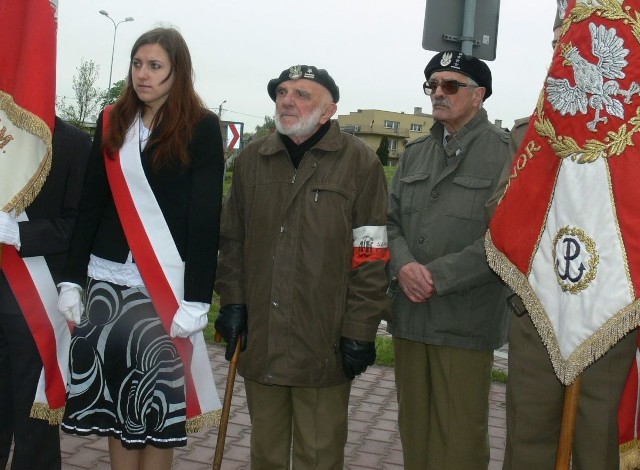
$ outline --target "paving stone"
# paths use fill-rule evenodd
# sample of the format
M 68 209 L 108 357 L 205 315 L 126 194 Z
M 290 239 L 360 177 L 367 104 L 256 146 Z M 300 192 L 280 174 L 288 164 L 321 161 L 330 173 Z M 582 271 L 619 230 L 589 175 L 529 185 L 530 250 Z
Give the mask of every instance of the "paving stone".
M 349 432 L 345 452 L 345 470 L 371 469 L 382 470 L 399 470 L 403 468 L 402 449 L 397 428 L 397 400 L 393 368 L 372 366 L 353 383 L 349 409 Z M 226 437 L 222 470 L 250 470 L 250 439 L 251 431 L 243 379 L 237 375 Z M 107 439 L 94 436 L 80 437 L 61 432 L 61 448 L 63 459 L 63 470 L 109 469 Z M 215 451 L 218 429 L 202 431 L 189 437 L 187 446 L 175 449 L 173 468 L 177 470 L 191 470 L 210 469 Z M 493 382 L 491 387 L 489 403 L 489 438 L 491 449 L 489 470 L 501 470 L 505 444 L 505 384 Z M 218 345 L 208 345 L 208 351 L 219 395 L 222 402 L 226 381 L 228 364 L 223 357 L 223 348 Z M 508 347 L 503 347 L 497 354 L 493 367 L 506 369 Z

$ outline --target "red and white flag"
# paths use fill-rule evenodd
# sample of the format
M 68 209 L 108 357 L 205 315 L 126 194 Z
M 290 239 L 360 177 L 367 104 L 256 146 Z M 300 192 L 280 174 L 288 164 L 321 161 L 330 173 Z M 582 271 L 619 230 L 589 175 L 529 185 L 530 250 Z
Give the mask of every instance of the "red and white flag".
M 0 43 L 4 47 L 0 59 L 0 211 L 21 214 L 37 195 L 45 181 L 51 165 L 52 151 L 52 136 L 55 120 L 57 0 L 20 0 L 0 2 L 0 17 L 4 23 L 0 31 Z M 69 327 L 56 310 L 57 291 L 43 257 L 22 259 L 13 247 L 0 245 L 1 267 L 21 307 L 39 350 L 44 364 L 31 415 L 59 423 L 64 410 L 66 387 L 67 358 L 70 334 Z
M 490 265 L 522 299 L 548 351 L 557 376 L 563 384 L 571 384 L 581 372 L 604 354 L 620 339 L 639 325 L 640 307 L 638 296 L 640 277 L 640 183 L 640 1 L 601 0 L 597 2 L 570 0 L 561 33 L 547 77 L 522 145 L 514 161 L 508 186 L 490 224 L 485 244 Z
M 14 210 L 19 213 L 34 199 L 43 184 L 51 165 L 51 141 L 55 118 L 57 2 L 53 0 L 0 1 L 0 16 L 4 25 L 0 29 L 0 43 L 4 47 L 0 59 L 0 210 L 7 212 Z

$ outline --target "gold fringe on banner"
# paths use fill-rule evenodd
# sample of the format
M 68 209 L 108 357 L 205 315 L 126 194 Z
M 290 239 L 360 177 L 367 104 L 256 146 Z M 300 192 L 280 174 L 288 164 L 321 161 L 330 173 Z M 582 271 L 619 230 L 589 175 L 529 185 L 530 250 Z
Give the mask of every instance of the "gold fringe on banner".
M 44 142 L 46 146 L 46 152 L 44 157 L 37 170 L 26 183 L 21 191 L 14 195 L 8 203 L 0 209 L 5 212 L 15 211 L 16 215 L 22 213 L 29 204 L 31 204 L 41 189 L 51 168 L 52 150 L 52 136 L 51 131 L 46 123 L 38 116 L 22 108 L 15 103 L 12 96 L 0 90 L 0 110 L 4 111 L 13 125 L 35 136 Z
M 605 354 L 609 349 L 640 323 L 640 300 L 635 301 L 616 313 L 587 340 L 580 345 L 566 360 L 561 355 L 556 333 L 540 301 L 530 285 L 526 276 L 516 268 L 507 257 L 494 246 L 489 230 L 485 237 L 485 249 L 489 265 L 522 300 L 548 352 L 557 377 L 565 385 L 569 385 L 590 365 Z
M 186 432 L 189 434 L 196 433 L 206 428 L 219 427 L 221 418 L 221 410 L 217 410 L 209 412 L 203 414 L 187 420 L 186 428 Z
M 51 409 L 47 404 L 43 403 L 34 403 L 30 413 L 30 417 L 38 419 L 46 420 L 52 425 L 56 425 L 61 424 L 65 409 L 64 407 L 55 409 Z
M 620 445 L 620 463 L 619 470 L 635 470 L 640 468 L 640 442 L 636 439 L 631 441 Z

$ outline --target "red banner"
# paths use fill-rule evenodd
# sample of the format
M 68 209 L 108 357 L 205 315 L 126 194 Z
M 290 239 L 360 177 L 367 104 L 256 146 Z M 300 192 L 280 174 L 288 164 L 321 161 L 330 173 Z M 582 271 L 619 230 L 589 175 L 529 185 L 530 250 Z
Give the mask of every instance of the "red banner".
M 640 197 L 640 185 L 637 180 L 640 170 L 640 18 L 638 1 L 604 1 L 590 3 L 573 1 L 569 3 L 552 63 L 522 145 L 515 158 L 507 188 L 494 214 L 486 240 L 489 263 L 522 299 L 548 351 L 556 373 L 561 382 L 568 384 L 638 324 L 640 317 L 638 294 L 640 279 L 640 211 L 636 208 Z
M 55 118 L 57 0 L 21 0 L 0 2 L 0 17 L 4 23 L 0 31 L 0 43 L 4 47 L 0 59 L 0 210 L 7 212 L 14 210 L 19 214 L 35 198 L 43 184 L 51 166 L 51 141 Z
M 41 118 L 53 132 L 55 112 L 56 70 L 57 1 L 47 0 L 21 0 L 0 2 L 0 16 L 4 25 L 0 29 L 0 42 L 3 46 L 3 51 L 0 55 L 0 90 L 12 96 L 15 104 Z

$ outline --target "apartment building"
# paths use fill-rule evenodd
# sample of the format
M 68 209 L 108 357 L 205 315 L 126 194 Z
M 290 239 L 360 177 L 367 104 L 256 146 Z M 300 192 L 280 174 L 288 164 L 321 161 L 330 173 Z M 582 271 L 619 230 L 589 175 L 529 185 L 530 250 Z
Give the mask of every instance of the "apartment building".
M 415 107 L 412 115 L 401 112 L 397 112 L 369 109 L 360 109 L 347 115 L 338 115 L 338 120 L 341 130 L 347 133 L 355 135 L 374 151 L 377 150 L 383 137 L 387 137 L 389 145 L 389 165 L 397 165 L 407 143 L 428 133 L 434 121 L 431 115 L 423 113 L 421 107 Z

